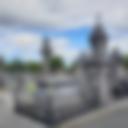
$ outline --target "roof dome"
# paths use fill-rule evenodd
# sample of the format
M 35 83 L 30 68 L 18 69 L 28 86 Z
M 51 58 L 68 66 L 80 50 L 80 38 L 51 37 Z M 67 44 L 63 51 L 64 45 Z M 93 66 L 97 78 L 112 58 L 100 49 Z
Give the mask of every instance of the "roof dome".
M 42 54 L 46 57 L 44 58 L 48 58 L 51 57 L 52 51 L 50 44 L 50 41 L 48 37 L 47 36 L 44 40 L 44 46 L 43 44 Z
M 107 35 L 101 23 L 97 23 L 95 26 L 90 38 L 91 42 L 94 44 L 101 43 L 105 43 L 107 40 Z

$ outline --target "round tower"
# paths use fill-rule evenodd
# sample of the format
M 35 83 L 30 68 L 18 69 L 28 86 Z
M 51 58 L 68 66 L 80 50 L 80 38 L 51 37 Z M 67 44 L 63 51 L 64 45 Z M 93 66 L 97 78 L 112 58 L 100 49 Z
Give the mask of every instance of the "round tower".
M 52 57 L 52 51 L 49 38 L 47 36 L 43 41 L 43 47 L 41 52 L 44 58 L 44 68 L 45 72 L 49 72 L 50 70 L 50 61 Z
M 94 60 L 93 70 L 95 70 L 95 74 L 93 74 L 94 83 L 96 87 L 98 92 L 97 92 L 99 96 L 99 101 L 100 99 L 101 104 L 105 105 L 110 103 L 112 98 L 111 99 L 111 94 L 108 76 L 108 70 L 109 72 L 108 68 L 109 68 L 107 64 L 106 52 L 107 48 L 107 42 L 108 38 L 103 26 L 101 22 L 101 21 L 98 20 L 98 21 L 95 25 L 90 38 L 91 43 L 93 52 L 93 62 Z
M 98 20 L 95 25 L 90 38 L 91 43 L 93 51 L 94 58 L 97 60 L 102 61 L 104 59 L 106 51 L 107 37 L 107 35 L 101 22 L 101 21 Z

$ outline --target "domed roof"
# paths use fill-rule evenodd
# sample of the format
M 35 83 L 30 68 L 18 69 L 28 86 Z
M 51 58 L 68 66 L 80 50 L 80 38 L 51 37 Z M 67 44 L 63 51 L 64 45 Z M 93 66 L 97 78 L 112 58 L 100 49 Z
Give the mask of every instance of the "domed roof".
M 50 45 L 50 41 L 48 37 L 47 36 L 44 40 L 43 39 L 44 43 L 43 47 L 42 52 L 45 57 L 50 57 L 52 53 L 51 46 Z
M 90 39 L 92 43 L 96 43 L 103 42 L 103 43 L 107 41 L 107 35 L 101 23 L 97 23 L 95 26 L 93 31 L 92 32 Z

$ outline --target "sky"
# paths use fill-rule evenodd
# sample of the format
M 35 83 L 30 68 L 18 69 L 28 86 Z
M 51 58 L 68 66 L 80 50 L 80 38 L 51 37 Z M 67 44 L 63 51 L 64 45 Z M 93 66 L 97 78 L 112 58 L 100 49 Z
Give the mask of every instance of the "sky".
M 128 52 L 127 48 L 128 36 L 128 2 L 127 0 L 0 0 L 0 55 L 4 57 L 7 61 L 11 61 L 15 59 L 19 59 L 23 61 L 41 61 L 42 57 L 40 53 L 41 49 L 43 46 L 43 41 L 46 36 L 50 37 L 50 41 L 52 46 L 53 53 L 62 57 L 68 63 L 73 62 L 81 53 L 90 51 L 89 36 L 97 19 L 97 15 L 99 14 L 101 15 L 101 19 L 109 38 L 108 45 L 108 50 L 109 52 L 116 48 L 123 54 L 127 54 Z

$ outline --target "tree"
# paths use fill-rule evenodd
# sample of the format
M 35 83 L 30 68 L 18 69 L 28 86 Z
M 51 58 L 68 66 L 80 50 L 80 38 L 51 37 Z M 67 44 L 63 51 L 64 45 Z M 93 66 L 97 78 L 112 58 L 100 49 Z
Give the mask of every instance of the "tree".
M 123 64 L 126 69 L 128 69 L 128 55 L 125 55 L 123 58 Z
M 65 69 L 64 68 L 64 63 L 62 58 L 58 57 L 53 57 L 50 62 L 50 67 L 51 71 L 57 71 Z
M 25 67 L 26 67 L 26 70 L 34 73 L 36 72 L 40 72 L 42 68 L 42 65 L 39 63 L 34 62 L 31 62 L 27 63 Z
M 0 70 L 3 70 L 5 67 L 5 62 L 3 57 L 0 57 Z
M 11 64 L 7 64 L 6 67 L 7 70 L 12 72 L 23 71 L 25 70 L 25 65 L 19 60 L 14 60 Z
M 36 72 L 40 72 L 42 67 L 43 66 L 39 63 L 34 62 L 22 63 L 21 61 L 17 60 L 13 61 L 12 63 L 8 64 L 6 64 L 6 70 L 12 72 L 22 72 L 27 71 L 35 73 Z

